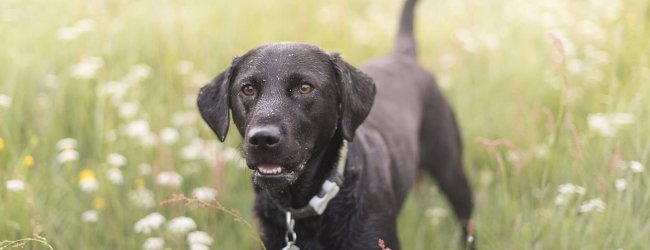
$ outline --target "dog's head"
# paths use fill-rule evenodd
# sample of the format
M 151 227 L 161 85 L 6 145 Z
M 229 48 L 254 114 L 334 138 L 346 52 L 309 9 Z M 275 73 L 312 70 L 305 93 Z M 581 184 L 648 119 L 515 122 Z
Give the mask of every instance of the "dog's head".
M 198 107 L 203 118 L 221 141 L 225 140 L 229 125 L 229 109 L 231 109 L 234 122 L 243 139 L 243 150 L 248 167 L 254 170 L 253 180 L 255 184 L 263 188 L 274 189 L 282 189 L 295 182 L 308 166 L 307 162 L 323 150 L 338 129 L 346 141 L 352 141 L 357 128 L 366 118 L 371 108 L 375 94 L 375 87 L 372 79 L 344 61 L 336 54 L 327 54 L 316 46 L 300 43 L 275 43 L 260 46 L 233 60 L 231 66 L 202 88 L 198 97 Z

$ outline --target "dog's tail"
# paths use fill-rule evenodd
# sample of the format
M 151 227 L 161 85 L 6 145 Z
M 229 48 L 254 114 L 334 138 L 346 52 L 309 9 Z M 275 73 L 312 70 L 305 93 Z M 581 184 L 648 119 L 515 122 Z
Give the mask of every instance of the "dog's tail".
M 414 11 L 417 0 L 406 0 L 404 4 L 400 20 L 399 25 L 394 52 L 398 54 L 403 54 L 415 58 L 417 57 L 417 47 L 414 35 L 413 26 L 414 28 Z

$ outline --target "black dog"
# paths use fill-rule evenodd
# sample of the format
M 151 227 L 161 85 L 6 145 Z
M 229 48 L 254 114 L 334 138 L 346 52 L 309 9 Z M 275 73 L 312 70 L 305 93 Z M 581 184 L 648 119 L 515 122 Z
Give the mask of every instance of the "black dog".
M 380 238 L 392 249 L 399 249 L 396 220 L 399 211 L 420 170 L 427 170 L 448 198 L 465 232 L 465 240 L 473 244 L 472 226 L 470 219 L 473 207 L 470 188 L 463 172 L 461 160 L 462 147 L 460 134 L 453 113 L 431 75 L 417 63 L 413 27 L 414 0 L 407 0 L 402 13 L 395 51 L 387 57 L 370 62 L 360 71 L 344 61 L 336 54 L 328 54 L 315 46 L 301 43 L 273 43 L 260 46 L 233 60 L 232 65 L 200 90 L 198 105 L 202 116 L 220 140 L 224 141 L 229 125 L 229 107 L 238 131 L 244 137 L 243 150 L 248 167 L 254 171 L 253 178 L 256 193 L 255 210 L 260 222 L 260 232 L 267 249 L 275 250 L 294 244 L 303 249 L 377 249 Z

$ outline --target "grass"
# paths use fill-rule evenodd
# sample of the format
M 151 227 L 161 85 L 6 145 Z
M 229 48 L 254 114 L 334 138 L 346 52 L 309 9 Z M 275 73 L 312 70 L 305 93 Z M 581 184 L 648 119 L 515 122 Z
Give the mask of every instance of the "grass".
M 201 186 L 217 188 L 220 205 L 240 211 L 240 217 L 253 222 L 250 174 L 232 152 L 241 141 L 233 129 L 223 146 L 200 119 L 193 103 L 199 87 L 228 66 L 232 57 L 262 43 L 287 40 L 308 42 L 339 53 L 356 66 L 391 49 L 401 1 L 391 0 L 326 1 L 152 1 L 126 1 L 0 0 L 0 94 L 12 100 L 0 107 L 0 240 L 25 242 L 34 249 L 47 248 L 28 239 L 46 240 L 54 249 L 139 249 L 148 237 L 163 237 L 166 248 L 181 249 L 189 247 L 184 236 L 170 234 L 164 225 L 150 234 L 135 232 L 134 224 L 149 213 L 158 212 L 168 220 L 185 215 L 196 221 L 196 228 L 212 236 L 217 249 L 253 249 L 258 245 L 248 237 L 246 226 L 219 210 L 182 204 L 158 205 L 173 194 L 187 194 Z M 649 170 L 635 171 L 628 166 L 632 160 L 648 167 L 650 147 L 650 52 L 650 0 L 594 1 L 454 1 L 422 0 L 418 7 L 417 30 L 421 63 L 435 73 L 459 118 L 465 143 L 465 167 L 475 190 L 476 207 L 475 222 L 481 249 L 646 249 L 650 228 Z M 421 178 L 406 202 L 398 222 L 403 249 L 446 249 L 458 247 L 460 231 L 445 201 L 428 178 Z M 76 138 L 78 159 L 63 163 L 57 159 L 62 151 L 55 146 L 63 138 Z M 102 58 L 96 71 L 86 69 L 86 78 L 72 75 L 71 68 L 90 57 Z M 86 193 L 79 188 L 81 170 L 92 170 L 98 189 Z M 156 177 L 161 171 L 175 171 L 183 177 L 180 186 L 158 184 Z M 155 203 L 151 208 L 129 197 L 135 190 L 151 190 Z M 179 139 L 165 142 L 157 139 L 163 127 L 178 131 Z M 114 167 L 106 159 L 111 152 L 121 154 L 128 160 L 124 166 Z M 559 192 L 560 185 L 571 183 L 584 188 L 584 193 Z M 25 183 L 23 190 L 13 191 L 4 184 L 11 179 Z M 122 184 L 115 184 L 107 174 L 117 168 L 122 174 Z M 599 199 L 604 205 L 589 211 L 588 200 Z M 82 216 L 87 211 L 97 212 L 96 220 L 85 221 Z M 127 85 L 124 92 L 115 89 Z

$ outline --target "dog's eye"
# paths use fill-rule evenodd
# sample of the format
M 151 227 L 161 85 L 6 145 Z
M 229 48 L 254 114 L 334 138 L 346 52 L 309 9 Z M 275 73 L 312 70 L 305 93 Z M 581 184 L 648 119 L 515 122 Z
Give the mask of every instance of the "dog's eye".
M 255 94 L 256 90 L 252 85 L 248 84 L 242 87 L 242 93 L 247 96 L 251 96 Z
M 308 94 L 312 92 L 314 88 L 313 87 L 313 86 L 307 83 L 302 83 L 298 90 L 300 94 Z

